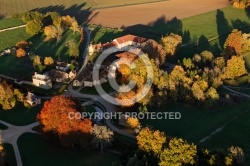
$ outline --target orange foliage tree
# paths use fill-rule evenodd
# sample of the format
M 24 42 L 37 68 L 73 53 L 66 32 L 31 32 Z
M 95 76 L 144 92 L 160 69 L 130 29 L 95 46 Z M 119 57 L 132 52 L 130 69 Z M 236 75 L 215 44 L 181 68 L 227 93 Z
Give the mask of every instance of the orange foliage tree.
M 69 118 L 77 113 L 76 106 L 75 102 L 68 98 L 61 96 L 56 96 L 45 102 L 43 107 L 40 113 L 38 114 L 37 119 L 41 126 L 41 130 L 43 135 L 45 139 L 52 141 L 57 142 L 64 146 L 71 146 L 75 144 L 80 144 L 84 148 L 89 148 L 90 144 L 90 132 L 92 128 L 92 124 L 90 120 L 91 119 L 87 119 Z
M 29 48 L 30 45 L 32 45 L 32 42 L 28 42 L 24 40 L 19 41 L 17 44 L 16 42 L 16 47 L 24 49 Z
M 16 56 L 20 58 L 20 57 L 24 57 L 26 55 L 26 51 L 24 49 L 20 48 L 16 51 Z
M 233 55 L 240 54 L 242 46 L 242 40 L 243 40 L 242 36 L 242 32 L 237 30 L 238 29 L 234 29 L 231 34 L 229 34 L 228 38 L 226 40 L 224 45 L 225 53 L 227 57 L 227 59 L 231 57 Z

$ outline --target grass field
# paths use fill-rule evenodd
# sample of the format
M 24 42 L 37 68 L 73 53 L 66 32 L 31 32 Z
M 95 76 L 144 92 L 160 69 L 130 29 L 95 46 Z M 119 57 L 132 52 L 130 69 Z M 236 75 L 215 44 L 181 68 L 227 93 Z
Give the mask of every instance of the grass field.
M 0 110 L 0 120 L 2 120 L 6 122 L 14 125 L 18 125 L 22 126 L 23 125 L 27 125 L 36 122 L 36 118 L 37 112 L 38 114 L 41 109 L 41 105 L 39 105 L 35 107 L 30 108 L 26 108 L 22 105 L 18 103 L 13 109 L 9 110 Z
M 20 13 L 29 11 L 37 8 L 44 9 L 44 11 L 52 10 L 59 11 L 75 12 L 76 9 L 81 10 L 79 9 L 96 8 L 102 8 L 118 6 L 128 5 L 153 2 L 159 1 L 163 1 L 161 0 L 125 0 L 127 1 L 121 0 L 94 0 L 96 1 L 90 0 L 73 0 L 69 1 L 65 0 L 56 0 L 58 1 L 50 0 L 43 1 L 39 0 L 34 0 L 30 1 L 22 0 L 7 0 L 9 1 L 5 1 L 1 2 L 0 11 L 0 16 L 3 17 L 10 16 L 15 13 Z
M 160 111 L 175 112 L 180 112 L 182 116 L 180 120 L 167 120 L 163 119 L 153 120 L 144 120 L 142 124 L 150 126 L 161 131 L 164 131 L 167 136 L 181 137 L 189 141 L 202 146 L 207 147 L 212 147 L 213 150 L 220 147 L 225 149 L 233 145 L 241 145 L 243 149 L 245 149 L 246 156 L 250 156 L 249 145 L 245 145 L 249 143 L 248 135 L 249 131 L 247 131 L 250 125 L 249 118 L 250 113 L 244 112 L 249 109 L 250 104 L 248 102 L 241 104 L 235 104 L 231 106 L 225 107 L 218 107 L 212 110 L 208 111 L 203 110 L 197 107 L 189 105 L 172 105 L 165 109 Z M 203 138 L 209 135 L 218 128 L 222 126 L 228 122 L 227 128 L 217 135 L 211 137 L 211 144 L 210 141 L 201 144 L 199 141 Z M 223 147 L 221 145 L 223 141 Z M 234 120 L 232 119 L 237 118 Z
M 27 133 L 21 136 L 18 141 L 18 144 L 20 151 L 23 163 L 23 165 L 34 165 L 38 166 L 51 165 L 70 166 L 69 165 L 79 166 L 81 165 L 92 166 L 96 166 L 100 165 L 105 166 L 110 166 L 114 163 L 120 163 L 119 155 L 106 152 L 102 154 L 100 151 L 91 151 L 87 152 L 82 150 L 80 147 L 71 149 L 69 148 L 65 148 L 51 144 L 42 140 L 42 138 L 38 135 Z
M 23 25 L 24 24 L 22 20 L 21 19 L 19 20 L 8 18 L 10 19 L 4 19 L 0 20 L 0 30 L 3 29 L 16 26 Z
M 222 149 L 225 151 L 231 146 L 237 146 L 241 147 L 244 151 L 246 159 L 248 164 L 250 164 L 250 146 L 249 141 L 250 143 L 250 136 L 249 138 L 250 132 L 249 128 L 250 124 L 250 113 L 248 108 L 248 112 L 238 119 L 233 120 L 233 121 L 226 126 L 221 132 L 215 135 L 210 139 L 206 142 L 201 145 L 212 150 L 215 150 Z
M 24 28 L 20 28 L 8 31 L 2 32 L 0 34 L 0 39 L 1 37 L 0 44 L 0 49 L 1 51 L 5 49 L 5 48 L 9 48 L 13 46 L 15 46 L 15 45 L 18 41 L 25 40 L 29 39 L 31 36 L 26 33 L 25 28 L 24 26 Z
M 13 147 L 11 144 L 5 144 L 7 143 L 3 144 L 5 153 L 6 154 L 5 159 L 9 165 L 10 166 L 16 166 L 17 164 L 16 165 L 16 160 Z

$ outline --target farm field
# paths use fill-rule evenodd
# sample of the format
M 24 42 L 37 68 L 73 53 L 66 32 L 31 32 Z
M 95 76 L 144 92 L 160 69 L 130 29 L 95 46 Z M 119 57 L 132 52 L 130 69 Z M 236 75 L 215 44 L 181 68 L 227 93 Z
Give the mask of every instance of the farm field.
M 136 4 L 155 2 L 160 1 L 164 1 L 162 0 L 125 0 L 127 1 L 121 0 L 94 0 L 96 1 L 90 0 L 73 0 L 69 1 L 65 0 L 45 0 L 47 1 L 35 0 L 30 1 L 24 0 L 7 0 L 9 1 L 5 1 L 1 2 L 0 11 L 0 17 L 3 17 L 10 16 L 15 13 L 20 13 L 25 12 L 36 9 L 40 9 L 44 11 L 52 10 L 61 12 L 65 11 L 70 12 L 75 12 L 73 11 L 77 9 L 77 10 L 93 8 L 102 8 L 120 6 Z

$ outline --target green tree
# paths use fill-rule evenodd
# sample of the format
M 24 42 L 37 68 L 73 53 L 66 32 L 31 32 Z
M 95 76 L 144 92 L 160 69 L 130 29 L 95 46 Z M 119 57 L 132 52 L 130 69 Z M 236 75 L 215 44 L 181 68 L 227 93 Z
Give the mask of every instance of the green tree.
M 72 40 L 71 40 L 67 43 L 66 47 L 67 46 L 69 50 L 69 56 L 71 57 L 75 57 L 75 58 L 79 57 L 79 45 L 75 42 Z
M 179 139 L 175 138 L 172 138 L 169 143 L 169 147 L 164 149 L 162 153 L 160 155 L 160 159 L 159 166 L 178 166 L 187 165 L 191 165 L 195 164 L 196 159 L 197 149 L 196 145 L 192 144 L 188 144 L 187 142 L 180 138 Z
M 33 19 L 35 20 L 28 21 L 26 25 L 26 32 L 31 35 L 33 35 L 38 34 L 41 30 L 43 25 L 41 21 L 42 20 L 37 19 Z
M 114 135 L 113 131 L 108 128 L 106 127 L 108 126 L 100 126 L 95 124 L 92 129 L 91 132 L 91 133 L 94 137 L 92 141 L 92 144 L 94 144 L 96 148 L 100 147 L 101 151 L 102 154 L 104 149 L 104 148 L 112 144 L 110 143 L 113 141 L 113 137 Z

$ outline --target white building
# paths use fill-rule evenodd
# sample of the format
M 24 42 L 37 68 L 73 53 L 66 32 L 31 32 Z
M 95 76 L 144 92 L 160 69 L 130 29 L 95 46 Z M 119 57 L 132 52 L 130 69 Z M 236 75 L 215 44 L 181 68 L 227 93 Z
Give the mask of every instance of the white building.
M 49 76 L 45 75 L 37 74 L 35 71 L 35 75 L 32 77 L 33 85 L 34 85 L 41 88 L 45 89 L 49 89 L 52 88 L 52 82 Z

